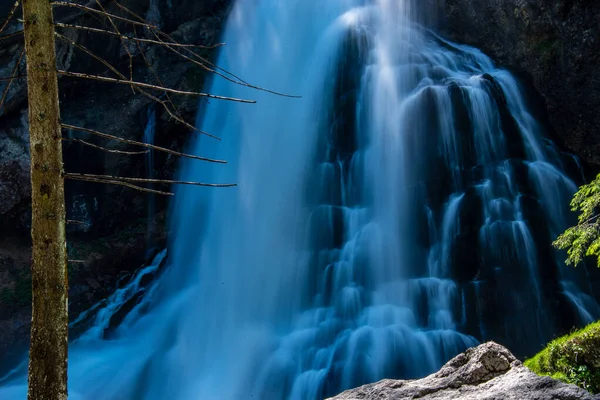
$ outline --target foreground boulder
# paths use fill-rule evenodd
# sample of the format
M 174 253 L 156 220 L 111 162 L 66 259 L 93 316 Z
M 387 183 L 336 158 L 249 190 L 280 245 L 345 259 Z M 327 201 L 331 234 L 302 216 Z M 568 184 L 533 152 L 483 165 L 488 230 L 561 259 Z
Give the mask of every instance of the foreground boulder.
M 595 396 L 580 388 L 563 383 L 546 376 L 539 376 L 529 370 L 505 348 L 494 342 L 490 342 L 469 349 L 451 360 L 436 373 L 418 380 L 385 380 L 346 391 L 330 400 L 371 400 L 430 399 L 499 400 L 513 399 L 558 400 L 600 399 L 600 396 Z

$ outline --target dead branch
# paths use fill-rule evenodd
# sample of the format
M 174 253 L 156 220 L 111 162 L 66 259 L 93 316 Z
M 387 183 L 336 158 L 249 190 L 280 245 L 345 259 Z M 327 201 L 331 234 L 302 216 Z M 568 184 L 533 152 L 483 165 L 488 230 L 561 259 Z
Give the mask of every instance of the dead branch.
M 194 52 L 189 49 L 185 48 L 183 50 L 187 51 L 203 61 L 202 63 L 189 57 L 172 47 L 171 43 L 160 40 L 159 35 L 153 31 L 154 36 L 158 39 L 158 43 L 166 47 L 171 51 L 188 61 L 193 63 L 199 66 L 208 72 L 212 73 L 223 78 L 232 83 L 242 86 L 257 90 L 284 97 L 295 98 L 301 98 L 301 96 L 285 94 L 261 87 L 250 84 L 238 78 L 233 79 L 218 71 L 206 65 L 207 64 L 212 64 Z M 163 32 L 158 32 L 170 38 L 172 38 Z
M 173 184 L 190 185 L 196 186 L 213 187 L 233 187 L 238 185 L 236 184 L 213 184 L 196 182 L 184 181 L 169 180 L 157 179 L 145 178 L 125 177 L 121 177 L 105 175 L 88 174 L 78 173 L 64 173 L 65 177 L 83 177 L 97 179 L 120 181 L 148 183 Z
M 59 1 L 54 1 L 50 3 L 53 6 L 57 6 L 74 7 L 92 13 L 96 13 L 108 18 L 111 18 L 126 22 L 131 24 L 145 27 L 151 29 L 158 29 L 158 27 L 144 22 L 140 22 L 132 20 L 112 14 L 83 5 L 71 2 Z
M 69 141 L 78 143 L 107 152 L 116 154 L 133 155 L 138 155 L 145 154 L 149 153 L 149 150 L 143 151 L 124 151 L 113 149 L 111 149 L 93 144 L 80 139 L 72 138 L 63 138 L 62 141 Z
M 18 7 L 20 2 L 20 0 L 16 0 L 14 4 L 9 13 L 6 19 L 3 24 L 0 28 L 0 33 L 3 32 L 6 27 L 12 19 L 14 15 L 14 14 Z
M 89 225 L 89 223 L 83 221 L 73 220 L 66 220 L 67 225 L 68 224 L 83 225 Z
M 86 262 L 82 260 L 77 260 L 69 259 L 68 262 L 71 263 L 79 264 L 83 264 Z
M 178 115 L 173 114 L 173 113 L 165 102 L 154 96 L 143 89 L 132 86 L 132 88 L 153 101 L 161 104 L 170 116 L 183 125 L 191 129 L 207 136 L 220 140 L 220 138 L 216 136 L 203 131 L 195 127 L 184 120 Z M 103 64 L 119 77 L 122 79 L 126 79 L 124 75 L 117 70 L 114 66 L 104 59 L 88 49 L 84 46 L 79 44 L 64 36 L 56 32 L 55 33 L 56 36 L 92 57 Z M 142 55 L 149 69 L 156 75 L 153 69 L 142 52 Z M 167 93 L 166 95 L 169 101 L 173 106 L 177 112 L 176 108 Z M 157 75 L 156 77 L 162 87 L 163 85 Z
M 178 156 L 209 162 L 225 164 L 228 162 L 224 160 L 219 160 L 196 156 L 185 153 L 179 152 L 150 144 L 135 141 L 104 133 L 90 129 L 66 124 L 61 124 L 62 128 L 86 132 L 91 134 L 109 139 L 116 140 L 125 143 L 129 144 L 148 148 L 159 151 Z
M 13 69 L 10 75 L 14 78 L 9 80 L 0 99 L 0 107 L 2 107 L 7 96 L 10 88 L 13 82 L 13 79 L 16 78 L 17 73 L 20 66 L 21 61 L 25 53 L 25 47 L 23 47 Z
M 120 39 L 121 44 L 128 56 L 129 64 L 129 72 L 130 76 L 129 80 L 133 81 L 133 57 L 127 45 L 124 40 L 125 39 Z M 109 22 L 117 34 L 121 34 L 118 28 L 111 17 L 108 17 Z M 96 3 L 103 12 L 107 12 L 106 11 L 103 6 L 99 0 L 95 0 Z M 132 92 L 135 93 L 135 89 L 134 86 L 131 86 Z
M 255 104 L 256 100 L 251 100 L 222 96 L 199 92 L 182 91 L 170 88 L 153 85 L 140 82 L 106 77 L 81 73 L 71 72 L 63 70 L 56 70 L 60 75 L 78 78 L 102 81 L 106 82 L 130 85 L 178 94 L 191 96 L 217 99 L 238 102 Z
M 17 76 L 7 77 L 0 77 L 0 81 L 11 81 L 17 79 L 25 78 L 28 76 L 26 75 L 15 75 Z
M 10 34 L 2 35 L 0 35 L 0 40 L 3 40 L 11 38 L 16 36 L 21 35 L 24 33 L 23 30 L 18 30 L 20 31 L 16 31 Z
M 91 182 L 96 183 L 108 184 L 112 184 L 126 187 L 140 191 L 149 193 L 169 196 L 173 196 L 174 193 L 154 190 L 131 184 L 126 182 L 113 180 L 100 179 L 89 177 L 74 175 L 65 174 L 65 178 L 76 180 Z
M 234 74 L 212 63 L 188 48 L 183 49 L 194 57 L 195 57 L 199 60 L 194 60 L 171 47 L 174 43 L 178 43 L 171 36 L 159 30 L 150 29 L 159 44 L 164 46 L 176 54 L 193 63 L 199 66 L 208 72 L 215 74 L 233 83 L 253 89 L 269 93 L 280 96 L 294 98 L 301 98 L 301 96 L 289 95 L 271 90 L 258 86 L 250 84 Z M 132 11 L 115 0 L 115 5 L 125 12 L 141 21 L 145 21 L 146 20 Z M 167 37 L 168 41 L 162 40 L 159 36 Z M 216 70 L 224 71 L 222 73 Z M 215 68 L 210 68 L 211 66 Z
M 118 37 L 124 40 L 134 41 L 142 43 L 148 43 L 153 44 L 164 45 L 165 42 L 143 38 L 136 37 L 123 34 L 102 29 L 70 24 L 60 23 L 55 23 L 55 26 L 68 29 L 75 29 L 82 30 L 99 33 L 106 34 Z M 176 42 L 167 42 L 171 46 L 178 47 L 201 48 L 208 49 L 212 49 L 223 45 L 223 43 L 219 43 L 211 46 L 206 46 L 191 44 L 184 44 Z
M 163 101 L 158 98 L 153 96 L 143 90 L 143 93 L 154 101 L 162 105 L 170 116 L 180 123 L 193 131 L 221 140 L 220 138 L 216 136 L 203 131 L 192 125 L 183 119 L 177 107 L 171 98 L 168 92 L 163 92 L 168 101 Z M 145 53 L 142 49 L 140 43 L 136 41 L 136 45 L 145 64 L 160 86 L 165 86 L 157 72 L 146 57 Z M 168 104 L 173 105 L 174 113 L 171 110 Z M 134 25 L 133 29 L 135 34 L 137 35 L 136 27 Z

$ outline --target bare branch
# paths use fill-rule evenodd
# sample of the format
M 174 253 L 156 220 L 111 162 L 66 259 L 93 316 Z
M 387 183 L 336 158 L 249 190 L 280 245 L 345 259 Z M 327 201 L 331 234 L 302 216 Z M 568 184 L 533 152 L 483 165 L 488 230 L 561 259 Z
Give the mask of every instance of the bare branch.
M 89 225 L 89 223 L 83 221 L 73 220 L 66 220 L 67 225 L 68 224 L 83 225 Z
M 122 21 L 135 25 L 143 26 L 147 28 L 154 29 L 159 29 L 156 26 L 142 22 L 135 21 L 99 10 L 90 7 L 75 3 L 71 2 L 59 1 L 53 1 L 50 5 L 56 6 L 75 7 L 84 10 L 88 12 L 99 14 L 105 17 L 110 18 L 116 19 Z
M 23 47 L 19 56 L 12 71 L 11 76 L 14 78 L 16 78 L 18 70 L 20 66 L 21 61 L 25 53 L 25 47 Z M 8 82 L 0 100 L 0 107 L 2 107 L 3 106 L 7 96 L 10 88 L 13 82 L 13 79 L 10 79 Z
M 134 41 L 144 43 L 149 43 L 153 44 L 164 45 L 166 42 L 142 38 L 130 36 L 123 34 L 102 29 L 70 24 L 60 23 L 54 23 L 57 27 L 82 30 L 116 36 L 124 40 Z M 219 43 L 211 46 L 206 46 L 191 44 L 185 44 L 174 42 L 168 42 L 169 46 L 180 47 L 201 48 L 208 49 L 212 49 L 223 45 L 223 43 Z
M 199 66 L 207 71 L 223 78 L 232 83 L 242 86 L 276 95 L 284 97 L 295 98 L 301 98 L 301 96 L 285 94 L 261 87 L 250 84 L 238 78 L 233 79 L 218 71 L 208 66 L 209 62 L 194 52 L 186 48 L 182 49 L 194 55 L 206 63 L 200 62 L 189 57 L 177 50 L 171 47 L 173 45 L 169 42 L 166 42 L 161 40 L 156 32 L 152 32 L 157 39 L 159 43 L 181 57 Z M 160 33 L 170 38 L 171 37 L 161 31 Z
M 220 138 L 216 136 L 203 131 L 192 125 L 183 119 L 180 112 L 175 104 L 172 100 L 168 92 L 164 92 L 165 97 L 168 98 L 166 102 L 159 99 L 160 98 L 155 97 L 144 91 L 143 93 L 154 101 L 162 105 L 169 115 L 177 121 L 192 130 L 211 137 L 221 140 Z M 160 86 L 165 86 L 157 72 L 151 64 L 147 58 L 139 42 L 136 42 L 136 45 L 148 69 L 154 77 Z M 168 104 L 172 104 L 175 114 L 171 110 Z M 136 35 L 137 35 L 136 27 L 134 25 L 133 30 Z
M 101 179 L 89 177 L 74 175 L 65 174 L 65 178 L 76 180 L 92 182 L 97 183 L 107 184 L 111 184 L 123 186 L 134 189 L 139 191 L 168 196 L 172 196 L 175 194 L 170 192 L 166 192 L 149 189 L 122 181 Z
M 19 30 L 9 34 L 4 35 L 0 35 L 0 40 L 3 40 L 11 38 L 16 36 L 21 35 L 24 33 L 23 30 Z
M 133 182 L 150 183 L 171 184 L 192 185 L 196 186 L 213 187 L 234 187 L 238 184 L 213 184 L 196 182 L 186 181 L 167 180 L 159 179 L 142 178 L 128 177 L 121 177 L 105 175 L 88 174 L 76 173 L 65 173 L 65 177 L 84 177 L 88 178 L 108 180 L 123 181 Z
M 217 163 L 225 164 L 228 162 L 224 160 L 219 160 L 196 156 L 184 153 L 179 152 L 150 144 L 135 141 L 104 133 L 90 129 L 66 124 L 61 124 L 63 128 L 68 129 L 86 132 L 98 136 L 127 143 L 133 145 L 144 147 L 163 152 L 178 156 L 210 162 Z
M 26 75 L 15 75 L 17 76 L 7 77 L 0 77 L 0 81 L 11 81 L 17 79 L 25 78 L 28 76 Z
M 14 14 L 18 7 L 20 2 L 20 0 L 17 0 L 14 4 L 9 13 L 6 19 L 3 24 L 0 28 L 0 33 L 4 31 L 4 30 L 11 20 L 13 18 Z
M 219 140 L 221 138 L 198 129 L 184 120 L 178 115 L 173 114 L 173 113 L 165 102 L 154 96 L 143 89 L 132 86 L 132 88 L 148 98 L 162 105 L 169 115 L 175 119 L 175 120 L 189 128 L 200 133 Z M 103 64 L 119 77 L 122 79 L 126 79 L 124 75 L 117 70 L 114 66 L 104 59 L 91 51 L 84 46 L 79 44 L 64 36 L 56 32 L 55 33 L 56 36 L 82 51 L 89 55 Z M 155 75 L 160 85 L 163 86 L 160 80 L 142 52 L 142 55 L 148 67 Z M 176 108 L 167 93 L 166 95 L 170 103 Z
M 80 139 L 72 138 L 64 138 L 61 140 L 66 141 L 70 141 L 83 144 L 83 145 L 98 149 L 106 152 L 118 154 L 131 155 L 138 155 L 145 154 L 149 153 L 149 150 L 143 151 L 131 152 L 133 151 L 123 151 L 114 149 L 110 149 L 87 142 Z
M 134 85 L 140 87 L 168 92 L 176 94 L 217 99 L 238 102 L 255 104 L 256 100 L 250 100 L 230 97 L 222 96 L 199 92 L 182 91 L 170 88 L 153 85 L 140 82 L 112 78 L 95 75 L 58 70 L 57 72 L 62 75 L 77 78 L 87 79 L 115 83 L 130 85 Z
M 82 260 L 77 260 L 69 259 L 68 262 L 71 263 L 79 264 L 83 264 L 86 262 Z
M 124 39 L 120 39 L 121 44 L 128 56 L 129 64 L 129 76 L 130 76 L 129 80 L 133 81 L 133 57 L 126 43 L 125 43 Z M 118 28 L 111 17 L 107 17 L 109 21 L 116 33 L 120 35 L 120 32 Z M 96 3 L 104 13 L 106 11 L 103 6 L 99 0 L 95 0 Z M 132 92 L 135 93 L 135 89 L 134 86 L 131 86 Z M 135 27 L 135 25 L 132 26 Z
M 169 46 L 174 46 L 173 43 L 177 43 L 177 41 L 167 34 L 159 30 L 150 30 L 160 44 L 187 60 L 214 74 L 223 78 L 233 83 L 257 90 L 266 92 L 280 96 L 294 98 L 301 98 L 301 96 L 289 95 L 250 84 L 234 74 L 212 63 L 188 48 L 184 48 L 185 51 L 198 59 L 199 60 L 194 60 Z M 115 0 L 114 2 L 119 8 L 141 21 L 144 21 L 144 19 Z M 162 40 L 159 36 L 167 37 L 168 41 Z M 222 73 L 216 70 L 224 71 Z M 211 66 L 215 68 L 210 68 Z

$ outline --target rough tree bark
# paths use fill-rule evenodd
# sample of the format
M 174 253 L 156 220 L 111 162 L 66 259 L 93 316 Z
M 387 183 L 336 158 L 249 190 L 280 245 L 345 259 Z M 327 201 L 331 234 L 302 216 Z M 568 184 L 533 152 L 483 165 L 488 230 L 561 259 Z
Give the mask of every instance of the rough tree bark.
M 65 400 L 67 395 L 68 308 L 67 303 L 68 296 L 64 190 L 61 133 L 55 49 L 55 36 L 51 3 L 47 0 L 23 0 L 24 35 L 27 64 L 32 196 L 32 321 L 29 366 L 29 379 L 28 400 Z

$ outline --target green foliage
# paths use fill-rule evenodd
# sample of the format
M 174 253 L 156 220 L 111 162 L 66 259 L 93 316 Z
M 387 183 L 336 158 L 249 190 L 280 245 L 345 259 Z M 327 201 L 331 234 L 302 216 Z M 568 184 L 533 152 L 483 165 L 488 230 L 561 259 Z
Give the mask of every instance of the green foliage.
M 564 382 L 577 385 L 593 393 L 600 393 L 600 321 L 591 324 L 580 330 L 554 340 L 543 350 L 532 358 L 525 361 L 525 365 L 534 372 L 540 375 L 547 375 Z
M 567 265 L 577 265 L 582 262 L 585 256 L 596 256 L 598 266 L 600 266 L 600 225 L 599 221 L 600 193 L 600 173 L 594 181 L 586 185 L 581 186 L 579 190 L 574 196 L 571 202 L 571 210 L 580 212 L 577 225 L 568 229 L 556 239 L 553 245 L 558 248 L 563 250 L 567 250 L 568 257 L 566 261 Z

